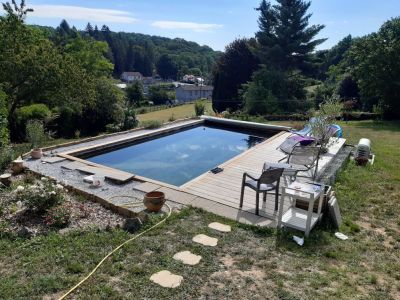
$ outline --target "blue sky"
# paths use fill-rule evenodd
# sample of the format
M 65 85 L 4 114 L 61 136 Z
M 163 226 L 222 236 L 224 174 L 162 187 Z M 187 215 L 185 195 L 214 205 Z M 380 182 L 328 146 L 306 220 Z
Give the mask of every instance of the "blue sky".
M 79 29 L 83 29 L 89 21 L 100 26 L 105 23 L 114 31 L 136 32 L 169 37 L 179 37 L 208 45 L 217 50 L 223 50 L 226 45 L 237 37 L 252 37 L 258 28 L 257 23 L 258 13 L 253 9 L 258 6 L 260 0 L 165 0 L 126 0 L 112 1 L 106 0 L 88 1 L 66 0 L 55 1 L 49 0 L 27 0 L 28 7 L 32 7 L 36 10 L 28 18 L 28 23 L 42 25 L 57 26 L 63 18 Z M 310 10 L 313 14 L 311 24 L 325 24 L 326 28 L 320 33 L 320 37 L 330 38 L 319 49 L 330 48 L 346 35 L 358 36 L 377 31 L 384 21 L 400 13 L 400 0 L 313 0 Z

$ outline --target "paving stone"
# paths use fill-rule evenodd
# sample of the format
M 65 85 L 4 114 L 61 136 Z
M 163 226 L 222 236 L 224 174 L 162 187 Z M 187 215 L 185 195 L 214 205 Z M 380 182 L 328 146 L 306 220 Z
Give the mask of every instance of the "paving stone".
M 182 281 L 183 281 L 183 277 L 179 275 L 172 274 L 172 273 L 166 270 L 163 270 L 152 275 L 150 278 L 151 281 L 163 287 L 168 288 L 174 288 L 179 287 Z
M 135 185 L 135 189 L 146 193 L 149 192 L 159 189 L 161 186 L 150 182 L 147 182 L 140 184 L 136 186 Z
M 192 206 L 197 208 L 201 208 L 209 212 L 213 212 L 213 206 L 216 205 L 216 202 L 201 197 L 197 197 L 189 204 Z
M 177 253 L 172 257 L 176 260 L 180 261 L 185 264 L 190 265 L 195 265 L 199 263 L 202 257 L 194 254 L 189 251 L 185 251 Z
M 216 230 L 222 232 L 231 232 L 231 226 L 219 223 L 220 222 L 213 222 L 208 225 L 208 227 Z
M 183 192 L 179 191 L 170 188 L 164 187 L 159 188 L 157 191 L 163 192 L 168 200 L 172 201 L 185 205 L 189 205 L 197 196 Z
M 193 241 L 200 244 L 207 246 L 211 246 L 213 247 L 217 246 L 218 240 L 217 238 L 213 238 L 203 234 L 200 234 L 193 237 L 192 241 Z
M 218 203 L 216 203 L 212 208 L 212 212 L 218 215 L 228 218 L 228 219 L 237 220 L 239 215 L 241 211 L 237 208 L 235 208 L 225 205 Z

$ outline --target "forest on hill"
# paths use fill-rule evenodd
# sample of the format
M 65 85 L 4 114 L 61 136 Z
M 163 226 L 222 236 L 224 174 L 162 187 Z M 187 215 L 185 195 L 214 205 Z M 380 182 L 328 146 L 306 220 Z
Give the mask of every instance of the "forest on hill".
M 176 80 L 187 74 L 192 74 L 204 77 L 210 79 L 213 65 L 221 53 L 207 46 L 202 46 L 196 43 L 179 38 L 174 39 L 137 33 L 118 32 L 114 32 L 106 25 L 99 26 L 88 23 L 84 31 L 80 31 L 75 28 L 70 26 L 67 21 L 63 20 L 57 28 L 37 26 L 33 26 L 44 32 L 48 38 L 52 40 L 57 44 L 64 44 L 75 37 L 79 34 L 84 37 L 92 38 L 97 41 L 103 41 L 107 43 L 108 47 L 106 56 L 110 62 L 114 64 L 113 72 L 113 76 L 118 78 L 123 71 L 136 71 L 141 73 L 145 76 L 151 76 L 157 74 L 163 78 Z

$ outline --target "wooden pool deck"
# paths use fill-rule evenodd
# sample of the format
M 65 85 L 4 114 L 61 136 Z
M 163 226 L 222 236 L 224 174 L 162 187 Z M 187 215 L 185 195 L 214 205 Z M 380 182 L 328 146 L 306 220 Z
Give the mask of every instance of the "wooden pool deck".
M 224 170 L 223 172 L 216 174 L 209 172 L 200 176 L 178 188 L 163 186 L 156 182 L 146 182 L 136 188 L 143 191 L 157 190 L 165 192 L 168 199 L 183 204 L 202 208 L 210 212 L 241 222 L 254 225 L 267 226 L 276 226 L 278 212 L 274 210 L 275 204 L 275 200 L 274 195 L 268 195 L 266 203 L 260 200 L 260 211 L 259 216 L 255 216 L 255 200 L 256 196 L 254 191 L 248 188 L 245 189 L 243 210 L 239 210 L 240 192 L 243 173 L 246 172 L 258 176 L 261 172 L 264 162 L 277 162 L 286 156 L 276 148 L 291 134 L 287 132 L 281 132 L 247 151 L 220 165 Z M 318 173 L 322 172 L 345 144 L 345 139 L 340 139 L 329 148 L 328 153 L 324 154 L 320 159 Z M 285 185 L 288 183 L 283 178 L 281 185 Z M 287 205 L 284 210 L 288 209 Z

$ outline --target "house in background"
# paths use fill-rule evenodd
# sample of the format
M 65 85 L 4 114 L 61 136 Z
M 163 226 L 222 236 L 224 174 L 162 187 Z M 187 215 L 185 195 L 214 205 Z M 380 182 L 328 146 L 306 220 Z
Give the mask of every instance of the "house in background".
M 211 99 L 212 97 L 213 86 L 199 85 L 181 85 L 176 88 L 176 99 L 180 102 L 189 102 L 197 100 L 203 98 L 207 99 Z
M 123 72 L 121 75 L 121 80 L 129 83 L 135 81 L 142 81 L 143 77 L 143 75 L 139 72 Z
M 194 76 L 195 75 L 186 74 L 188 75 L 184 75 L 182 79 L 182 82 L 186 83 L 197 84 L 204 84 L 204 80 L 205 81 L 203 78 Z

